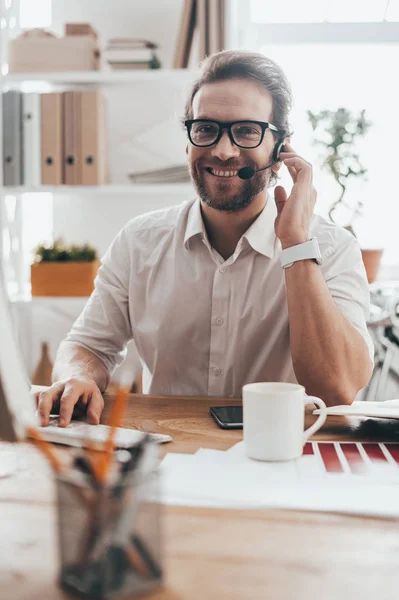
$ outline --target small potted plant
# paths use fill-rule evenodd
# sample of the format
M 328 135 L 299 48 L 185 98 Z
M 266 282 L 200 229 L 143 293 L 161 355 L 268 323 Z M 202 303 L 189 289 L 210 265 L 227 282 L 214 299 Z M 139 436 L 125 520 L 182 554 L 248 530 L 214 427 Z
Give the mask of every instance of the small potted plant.
M 329 209 L 329 217 L 333 222 L 337 222 L 336 216 L 339 208 L 345 208 L 348 216 L 346 222 L 340 223 L 355 236 L 354 223 L 357 217 L 362 213 L 363 201 L 359 195 L 356 201 L 351 203 L 347 196 L 347 188 L 350 180 L 356 179 L 360 181 L 367 179 L 367 170 L 362 164 L 356 151 L 356 144 L 359 138 L 365 136 L 371 125 L 365 115 L 365 109 L 356 114 L 344 108 L 340 108 L 335 111 L 327 110 L 315 113 L 308 109 L 307 115 L 312 127 L 313 131 L 318 131 L 322 133 L 321 137 L 315 139 L 314 143 L 321 149 L 320 159 L 322 168 L 329 172 L 340 187 L 340 193 Z M 377 276 L 383 249 L 362 249 L 362 255 L 369 283 L 374 281 Z
M 32 296 L 89 296 L 94 288 L 94 280 L 100 264 L 96 250 L 87 244 L 66 246 L 59 238 L 53 244 L 39 244 L 35 250 L 34 262 L 31 266 L 31 276 Z

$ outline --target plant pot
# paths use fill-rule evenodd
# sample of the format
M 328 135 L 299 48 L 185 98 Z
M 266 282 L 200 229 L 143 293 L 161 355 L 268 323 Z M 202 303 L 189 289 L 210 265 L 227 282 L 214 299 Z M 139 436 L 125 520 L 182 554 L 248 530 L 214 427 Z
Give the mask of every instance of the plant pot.
M 90 296 L 94 288 L 94 279 L 100 265 L 100 261 L 93 261 L 91 262 L 47 262 L 35 263 L 31 265 L 31 276 L 32 296 Z
M 361 251 L 364 264 L 366 270 L 367 278 L 369 283 L 373 283 L 377 278 L 381 260 L 383 253 L 383 249 L 362 249 Z

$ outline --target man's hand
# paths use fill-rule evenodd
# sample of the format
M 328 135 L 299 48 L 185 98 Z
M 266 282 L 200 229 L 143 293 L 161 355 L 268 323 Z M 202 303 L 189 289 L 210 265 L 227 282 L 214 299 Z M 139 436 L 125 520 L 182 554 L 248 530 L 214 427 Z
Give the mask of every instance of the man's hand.
M 306 161 L 295 153 L 289 144 L 285 142 L 285 148 L 289 151 L 280 153 L 280 157 L 282 161 L 286 166 L 291 176 L 294 183 L 290 196 L 287 198 L 286 190 L 281 186 L 275 187 L 275 200 L 278 212 L 278 215 L 275 221 L 275 233 L 280 240 L 283 249 L 295 245 L 300 244 L 309 240 L 309 231 L 310 223 L 316 201 L 317 193 L 313 186 L 312 171 L 312 165 Z
M 48 425 L 49 421 L 49 416 L 52 409 L 59 410 L 59 426 L 66 427 L 70 422 L 74 411 L 86 415 L 88 422 L 95 425 L 99 423 L 101 414 L 104 407 L 104 401 L 99 388 L 94 381 L 80 377 L 76 377 L 63 381 L 58 381 L 46 390 L 34 394 L 38 402 L 38 411 L 41 421 L 42 426 Z

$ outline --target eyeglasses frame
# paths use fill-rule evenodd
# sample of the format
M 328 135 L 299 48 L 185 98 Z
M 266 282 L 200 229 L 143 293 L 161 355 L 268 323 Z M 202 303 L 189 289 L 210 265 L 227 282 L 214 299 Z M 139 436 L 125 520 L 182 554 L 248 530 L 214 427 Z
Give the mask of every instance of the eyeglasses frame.
M 221 138 L 225 129 L 227 132 L 231 143 L 238 147 L 245 149 L 253 149 L 259 147 L 263 141 L 266 130 L 269 129 L 273 132 L 278 133 L 282 132 L 272 124 L 267 122 L 259 121 L 248 119 L 226 122 L 222 122 L 212 119 L 191 119 L 184 122 L 190 142 L 193 145 L 200 148 L 209 147 L 217 144 Z M 259 143 L 254 146 L 243 146 L 235 142 L 231 129 L 233 125 L 239 124 L 240 123 L 247 123 L 256 124 L 260 126 L 262 130 L 262 134 Z M 191 139 L 191 133 L 192 125 L 197 122 L 217 123 L 219 130 L 217 137 L 212 143 L 203 145 L 197 144 Z

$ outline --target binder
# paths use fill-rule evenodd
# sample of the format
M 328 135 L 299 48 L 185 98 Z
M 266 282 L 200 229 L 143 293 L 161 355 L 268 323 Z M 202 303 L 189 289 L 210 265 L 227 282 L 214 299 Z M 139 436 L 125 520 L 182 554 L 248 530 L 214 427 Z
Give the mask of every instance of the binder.
M 199 32 L 199 57 L 200 61 L 203 61 L 209 53 L 209 36 L 208 21 L 209 9 L 208 0 L 197 0 L 196 4 L 197 6 L 197 19 L 196 19 Z
M 194 32 L 196 19 L 196 0 L 184 0 L 184 4 L 183 9 L 176 47 L 173 68 L 188 68 L 190 54 Z
M 41 154 L 40 150 L 41 144 L 41 117 L 40 94 L 36 93 L 25 93 L 22 97 L 22 108 L 23 112 L 22 117 L 23 143 L 23 160 L 24 184 L 31 186 L 39 186 L 41 182 Z
M 67 185 L 77 185 L 81 184 L 81 119 L 81 92 L 68 91 L 63 94 L 64 102 L 63 120 L 64 130 L 64 146 L 63 165 L 64 183 Z
M 62 131 L 62 93 L 50 93 L 48 94 L 42 94 L 40 98 L 41 110 L 41 180 L 43 185 L 59 185 L 63 183 L 62 170 L 62 154 L 63 146 L 62 142 L 63 138 Z
M 81 185 L 101 185 L 106 183 L 106 126 L 105 99 L 101 91 L 97 90 L 80 91 L 80 117 L 79 121 L 81 125 L 80 133 L 81 137 L 80 155 L 81 157 Z
M 4 186 L 18 186 L 24 184 L 23 175 L 22 146 L 23 145 L 22 130 L 22 93 L 14 90 L 3 93 L 3 182 Z

